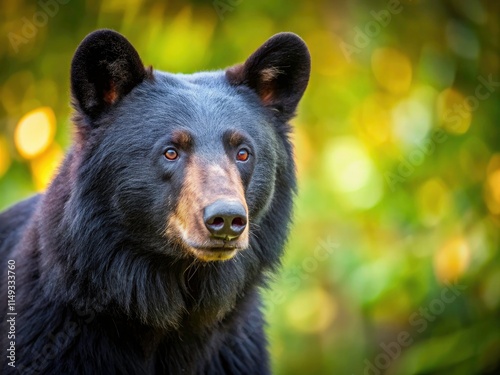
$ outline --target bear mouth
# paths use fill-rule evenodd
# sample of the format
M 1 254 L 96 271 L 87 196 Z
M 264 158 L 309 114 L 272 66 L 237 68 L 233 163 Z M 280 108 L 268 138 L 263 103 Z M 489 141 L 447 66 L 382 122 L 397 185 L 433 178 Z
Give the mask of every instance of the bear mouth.
M 231 240 L 227 241 L 223 240 L 212 240 L 203 241 L 200 243 L 180 237 L 180 242 L 185 251 L 190 255 L 201 261 L 209 262 L 216 261 L 225 261 L 235 257 L 238 252 L 242 251 L 248 247 L 248 240 L 244 241 L 240 240 Z
M 184 254 L 204 262 L 223 261 L 229 260 L 236 256 L 238 252 L 242 251 L 249 247 L 248 231 L 246 230 L 243 235 L 233 239 L 226 239 L 214 238 L 204 233 L 200 235 L 195 231 L 189 231 L 179 226 L 169 225 L 167 228 L 166 235 L 171 238 L 174 238 L 176 243 L 180 246 Z

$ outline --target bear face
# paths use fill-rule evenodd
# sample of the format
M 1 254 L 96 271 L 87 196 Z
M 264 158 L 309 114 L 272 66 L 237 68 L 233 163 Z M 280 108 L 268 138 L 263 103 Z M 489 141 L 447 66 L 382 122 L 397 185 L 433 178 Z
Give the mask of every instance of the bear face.
M 137 53 L 124 37 L 110 30 L 102 30 L 89 35 L 77 49 L 72 67 L 72 86 L 79 136 L 77 142 L 82 151 L 77 175 L 79 192 L 72 197 L 75 207 L 88 206 L 77 200 L 99 200 L 101 209 L 113 212 L 117 224 L 129 234 L 141 239 L 143 245 L 152 251 L 178 258 L 193 256 L 202 261 L 228 260 L 249 246 L 249 234 L 268 210 L 274 193 L 277 176 L 283 176 L 294 167 L 289 145 L 287 120 L 291 117 L 307 83 L 309 72 L 309 56 L 303 42 L 292 33 L 278 34 L 252 55 L 245 64 L 223 71 L 188 75 L 163 73 L 144 68 Z M 71 225 L 75 229 L 83 224 L 74 220 Z M 288 184 L 293 188 L 295 180 L 289 176 Z M 81 214 L 76 213 L 71 217 L 78 218 Z
M 185 78 L 163 73 L 154 75 L 154 80 L 143 82 L 99 120 L 98 128 L 92 131 L 88 141 L 92 146 L 84 160 L 90 171 L 84 166 L 78 180 L 84 182 L 87 174 L 91 179 L 78 185 L 88 187 L 80 193 L 90 195 L 107 202 L 108 209 L 116 214 L 129 233 L 139 233 L 150 241 L 156 238 L 155 250 L 179 257 L 192 254 L 203 260 L 213 260 L 234 256 L 235 252 L 248 247 L 248 231 L 266 209 L 271 199 L 278 168 L 284 169 L 288 156 L 283 142 L 279 141 L 271 118 L 261 107 L 252 93 L 241 93 L 221 80 L 221 73 Z M 241 223 L 232 218 L 243 230 L 221 236 L 211 230 L 204 213 L 218 201 L 223 203 L 221 213 L 233 203 L 241 212 Z M 171 246 L 174 238 L 181 248 Z M 240 154 L 247 155 L 243 161 Z M 202 247 L 211 249 L 203 252 Z M 227 248 L 231 250 L 213 250 Z

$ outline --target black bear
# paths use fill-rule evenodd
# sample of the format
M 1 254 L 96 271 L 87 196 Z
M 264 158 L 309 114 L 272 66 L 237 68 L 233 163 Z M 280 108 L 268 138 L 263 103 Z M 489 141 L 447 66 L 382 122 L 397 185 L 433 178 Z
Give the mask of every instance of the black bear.
M 279 33 L 268 40 L 242 64 L 220 71 L 191 74 L 171 74 L 144 67 L 136 50 L 122 35 L 110 30 L 99 30 L 88 35 L 77 48 L 71 66 L 71 86 L 75 126 L 74 143 L 46 192 L 15 205 L 0 215 L 0 251 L 2 262 L 2 373 L 37 374 L 266 374 L 270 372 L 259 289 L 266 285 L 266 277 L 278 267 L 289 229 L 296 182 L 289 123 L 310 79 L 310 56 L 305 43 L 293 33 Z

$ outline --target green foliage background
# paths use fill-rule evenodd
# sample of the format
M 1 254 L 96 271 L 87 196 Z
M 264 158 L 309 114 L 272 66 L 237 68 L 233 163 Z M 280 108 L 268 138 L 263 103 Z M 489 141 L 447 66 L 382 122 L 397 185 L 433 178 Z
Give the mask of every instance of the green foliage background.
M 138 50 L 144 62 L 165 71 L 189 73 L 200 70 L 219 69 L 240 62 L 271 35 L 281 31 L 294 31 L 306 41 L 312 53 L 312 73 L 309 87 L 293 122 L 300 184 L 295 221 L 282 272 L 265 298 L 273 366 L 277 374 L 476 374 L 494 371 L 500 360 L 500 262 L 499 258 L 500 172 L 500 26 L 498 2 L 458 0 L 370 1 L 325 0 L 309 1 L 221 0 L 217 1 L 65 0 L 46 11 L 39 1 L 2 1 L 0 17 L 0 209 L 9 206 L 43 187 L 34 177 L 44 166 L 22 157 L 15 142 L 15 128 L 24 114 L 41 107 L 50 107 L 55 113 L 57 130 L 51 147 L 68 148 L 71 139 L 69 67 L 76 45 L 93 29 L 108 27 L 123 33 Z M 25 25 L 35 19 L 39 24 L 31 34 Z M 45 23 L 37 12 L 47 13 Z

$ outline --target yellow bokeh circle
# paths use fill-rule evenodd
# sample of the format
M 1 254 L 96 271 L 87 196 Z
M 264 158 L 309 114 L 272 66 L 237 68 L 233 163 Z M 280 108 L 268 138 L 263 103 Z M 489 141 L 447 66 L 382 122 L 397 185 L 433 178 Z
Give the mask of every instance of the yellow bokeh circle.
M 407 56 L 396 49 L 392 48 L 379 48 L 374 51 L 372 55 L 372 68 L 375 78 L 380 86 L 392 94 L 405 94 L 410 88 L 412 80 L 412 67 L 410 59 Z
M 53 141 L 56 129 L 56 119 L 53 110 L 49 107 L 40 107 L 28 113 L 21 118 L 16 127 L 14 134 L 14 140 L 17 150 L 22 157 L 26 159 L 32 159 L 40 155 L 49 148 Z

